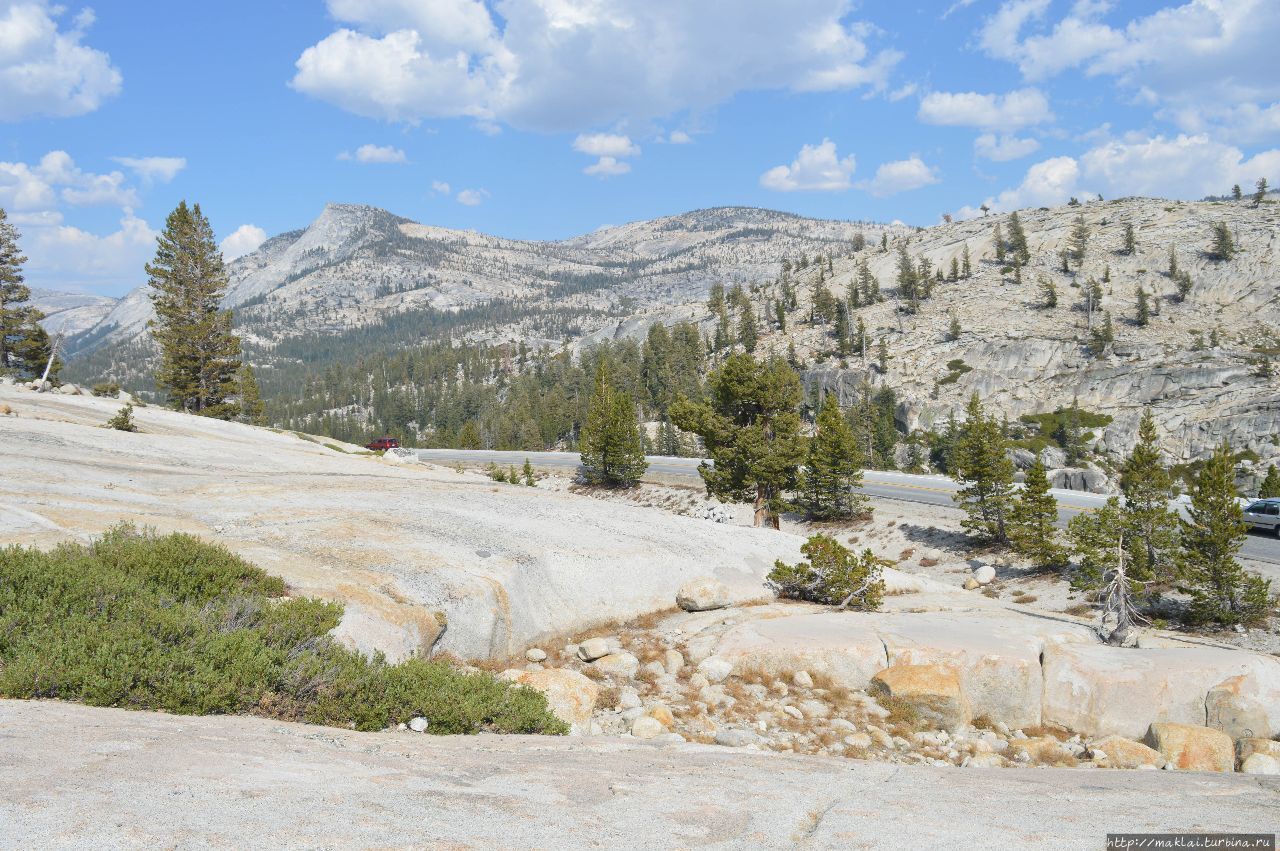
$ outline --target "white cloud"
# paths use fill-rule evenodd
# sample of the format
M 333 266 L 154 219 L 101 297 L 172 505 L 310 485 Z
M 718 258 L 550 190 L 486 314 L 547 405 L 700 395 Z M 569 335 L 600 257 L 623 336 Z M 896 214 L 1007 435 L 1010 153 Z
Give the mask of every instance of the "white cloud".
M 777 89 L 820 91 L 864 87 L 881 90 L 901 54 L 891 50 L 874 51 L 868 43 L 879 32 L 865 23 L 850 20 L 850 0 L 794 0 L 790 3 L 660 0 L 501 0 L 491 13 L 483 0 L 328 0 L 329 12 L 342 26 L 300 55 L 292 87 L 360 115 L 395 121 L 464 117 L 538 130 L 578 130 L 626 121 L 641 122 L 685 110 L 711 107 L 744 90 Z
M 693 142 L 693 138 L 686 132 L 681 130 L 675 130 L 670 133 L 667 139 L 668 142 L 672 144 L 689 144 Z
M 126 157 L 112 157 L 114 161 L 128 168 L 145 181 L 149 183 L 154 182 L 168 183 L 181 171 L 187 166 L 187 159 L 179 157 L 144 157 L 140 158 Z
M 991 133 L 986 133 L 976 138 L 974 145 L 975 154 L 980 157 L 1000 162 L 1008 161 L 1021 158 L 1029 155 L 1040 148 L 1040 144 L 1037 140 L 1030 138 L 1022 138 L 1011 135 L 1003 135 L 997 136 Z
M 28 222 L 28 229 L 24 232 L 22 246 L 29 259 L 25 269 L 28 282 L 34 285 L 58 289 L 74 288 L 118 293 L 145 282 L 144 266 L 154 255 L 158 233 L 150 228 L 144 220 L 127 211 L 119 222 L 119 229 L 102 237 L 75 227 L 61 224 L 61 217 L 56 214 L 49 215 L 47 226 L 34 226 Z
M 372 144 L 366 144 L 359 147 L 354 153 L 344 151 L 339 154 L 339 159 L 348 161 L 352 160 L 365 164 L 402 164 L 407 162 L 407 157 L 404 151 L 391 146 L 379 146 Z
M 1280 136 L 1280 127 L 1273 125 L 1267 113 L 1280 105 L 1280 74 L 1275 73 L 1275 45 L 1280 42 L 1280 19 L 1273 0 L 1191 0 L 1143 15 L 1114 28 L 1101 20 L 1112 4 L 1101 2 L 1076 2 L 1062 19 L 1048 23 L 1049 0 L 1009 0 L 986 21 L 978 41 L 988 55 L 1016 63 L 1026 80 L 1046 79 L 1074 67 L 1088 76 L 1112 75 L 1135 99 L 1158 106 L 1160 116 L 1174 122 L 1185 131 L 1198 132 L 1216 126 L 1220 136 L 1237 142 L 1239 129 L 1256 139 Z M 1261 123 L 1249 119 L 1261 115 Z
M 851 188 L 856 162 L 853 154 L 839 160 L 835 143 L 825 138 L 819 145 L 804 145 L 797 157 L 789 166 L 779 165 L 765 172 L 760 179 L 760 184 L 765 188 L 777 191 L 842 191 Z
M 451 187 L 449 183 L 441 180 L 433 180 L 431 185 L 433 194 L 449 195 L 451 191 Z
M 995 197 L 988 197 L 984 202 L 992 211 L 1006 211 L 1028 207 L 1051 206 L 1066 202 L 1073 195 L 1085 195 L 1078 188 L 1080 170 L 1078 162 L 1073 157 L 1063 156 L 1042 161 L 1031 166 L 1018 187 L 1006 190 Z M 966 205 L 957 212 L 957 218 L 971 218 L 980 214 L 980 209 Z
M 126 185 L 124 175 L 118 171 L 102 174 L 85 172 L 76 166 L 70 155 L 63 151 L 48 152 L 35 167 L 24 163 L 0 162 L 0 205 L 7 209 L 28 210 L 54 207 L 59 201 L 75 206 L 113 205 L 123 208 L 131 208 L 140 205 L 136 191 Z
M 93 22 L 93 13 L 86 9 L 73 18 L 68 29 L 60 29 L 58 20 L 65 11 L 42 0 L 6 0 L 0 3 L 0 121 L 16 121 L 38 116 L 64 117 L 85 114 L 98 108 L 102 102 L 120 91 L 122 78 L 106 53 L 80 44 L 85 32 Z
M 573 143 L 573 149 L 579 152 L 598 157 L 617 157 L 638 156 L 641 152 L 640 148 L 627 136 L 601 133 L 596 134 L 579 134 Z
M 466 206 L 479 206 L 490 194 L 486 189 L 464 189 L 457 193 L 456 200 L 460 203 Z
M 251 224 L 243 224 L 220 242 L 219 246 L 225 260 L 230 261 L 251 253 L 259 247 L 267 238 L 266 230 Z
M 1053 119 L 1047 98 L 1039 89 L 1028 88 L 1013 91 L 1003 95 L 972 92 L 953 93 L 933 92 L 921 99 L 918 116 L 922 122 L 937 125 L 977 127 L 1010 132 L 1026 126 L 1047 122 Z
M 593 176 L 604 177 L 621 175 L 630 172 L 631 168 L 630 164 L 610 156 L 602 156 L 594 163 L 584 168 L 582 173 Z
M 939 181 L 936 170 L 926 164 L 916 155 L 907 159 L 885 163 L 879 166 L 873 179 L 865 183 L 865 189 L 877 197 L 884 197 L 934 184 Z

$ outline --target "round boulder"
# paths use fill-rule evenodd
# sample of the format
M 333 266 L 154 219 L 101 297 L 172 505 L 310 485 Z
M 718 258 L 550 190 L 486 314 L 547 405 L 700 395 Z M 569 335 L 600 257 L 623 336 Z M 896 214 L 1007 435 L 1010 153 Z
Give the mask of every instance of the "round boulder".
M 731 603 L 729 590 L 725 584 L 711 577 L 703 577 L 684 583 L 677 592 L 676 601 L 680 608 L 688 612 L 698 612 L 727 608 Z
M 973 579 L 980 585 L 984 586 L 990 584 L 996 578 L 996 572 L 993 566 L 984 564 L 980 566 L 973 571 Z
M 651 739 L 666 732 L 666 728 L 656 719 L 648 715 L 641 715 L 634 720 L 631 727 L 631 733 L 634 737 L 642 739 Z
M 571 725 L 575 732 L 584 732 L 590 729 L 591 718 L 599 695 L 599 686 L 590 679 L 576 671 L 555 668 L 533 671 L 508 670 L 502 673 L 502 678 L 531 688 L 543 694 L 547 700 L 548 708 L 557 718 Z
M 577 654 L 582 661 L 591 662 L 610 654 L 614 648 L 608 639 L 601 637 L 587 639 L 578 645 Z

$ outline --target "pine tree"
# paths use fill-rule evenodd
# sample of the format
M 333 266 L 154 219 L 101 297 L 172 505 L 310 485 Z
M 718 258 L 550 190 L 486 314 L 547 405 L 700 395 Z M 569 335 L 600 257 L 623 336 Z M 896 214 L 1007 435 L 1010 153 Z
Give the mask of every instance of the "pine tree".
M 478 425 L 475 420 L 467 420 L 460 429 L 456 441 L 456 446 L 461 449 L 483 449 L 483 440 Z
M 877 362 L 878 368 L 881 374 L 887 374 L 888 370 L 888 363 L 891 358 L 889 352 L 886 338 L 882 336 L 877 345 Z
M 1148 408 L 1139 423 L 1138 438 L 1133 449 L 1123 465 L 1120 486 L 1124 497 L 1123 518 L 1131 532 L 1126 543 L 1131 576 L 1138 581 L 1168 584 L 1175 574 L 1179 518 L 1169 507 L 1168 502 L 1172 489 L 1171 479 L 1160 458 L 1156 428 L 1153 416 Z
M 1089 351 L 1096 357 L 1102 357 L 1114 342 L 1114 328 L 1110 311 L 1105 311 L 1102 326 L 1091 331 L 1089 346 Z
M 1030 255 L 1026 236 L 1017 211 L 1011 214 L 1009 222 L 1009 243 L 1015 265 L 1020 267 L 1029 263 Z
M 1082 213 L 1076 219 L 1071 231 L 1068 244 L 1071 259 L 1075 262 L 1077 269 L 1081 267 L 1086 255 L 1090 231 Z
M 126 403 L 115 415 L 106 422 L 105 427 L 115 430 L 129 432 L 134 432 L 139 431 L 133 419 L 133 407 L 132 403 Z
M 1053 281 L 1044 276 L 1040 276 L 1037 281 L 1039 286 L 1041 295 L 1043 308 L 1048 309 L 1055 308 L 1058 304 L 1058 298 L 1056 286 Z
M 775 529 L 780 528 L 780 514 L 790 506 L 787 495 L 795 490 L 806 447 L 798 411 L 802 396 L 800 378 L 790 364 L 776 359 L 763 364 L 744 354 L 734 354 L 708 377 L 709 403 L 696 403 L 682 397 L 671 408 L 672 421 L 681 429 L 700 435 L 713 465 L 703 464 L 699 469 L 709 494 L 726 501 L 754 503 L 756 527 L 768 522 Z
M 947 338 L 950 341 L 956 341 L 962 336 L 962 329 L 959 321 L 953 312 L 951 316 Z
M 897 281 L 899 297 L 908 304 L 909 309 L 914 312 L 918 309 L 919 297 L 919 276 L 917 268 L 908 255 L 905 244 L 901 244 L 899 248 Z
M 784 303 L 780 300 L 775 304 L 776 320 L 780 331 L 785 333 L 787 325 L 786 324 L 786 311 Z
M 1256 184 L 1256 190 L 1252 200 L 1255 207 L 1260 206 L 1268 191 L 1268 182 L 1266 177 L 1261 177 Z
M 1050 484 L 1043 464 L 1038 458 L 1027 471 L 1023 489 L 1019 492 L 1011 510 L 1009 528 L 1009 538 L 1015 550 L 1032 561 L 1039 569 L 1060 566 L 1065 561 L 1065 551 L 1057 541 L 1055 525 L 1058 515 L 1057 502 L 1050 492 Z
M 1006 455 L 1007 441 L 997 420 L 986 415 L 976 391 L 972 396 L 966 410 L 966 421 L 961 428 L 954 452 L 955 476 L 964 485 L 954 496 L 968 515 L 961 525 L 980 539 L 1002 543 L 1008 542 L 1008 522 L 1013 500 L 1013 465 Z
M 835 334 L 838 352 L 843 356 L 850 354 L 852 350 L 849 325 L 849 311 L 846 304 L 839 302 L 836 307 L 836 313 Z
M 34 306 L 21 304 L 31 297 L 30 291 L 23 283 L 22 265 L 28 259 L 21 255 L 18 245 L 19 234 L 16 228 L 8 222 L 6 211 L 0 207 L 0 375 L 14 373 L 23 378 L 38 378 L 42 375 L 50 354 L 51 345 L 47 334 L 38 322 L 45 317 Z M 56 363 L 52 375 L 60 365 Z
M 834 394 L 827 394 L 816 418 L 816 433 L 810 441 L 805 466 L 801 479 L 803 504 L 812 518 L 825 520 L 853 518 L 866 510 L 867 498 L 855 492 L 862 482 L 862 456 L 854 432 L 844 417 Z
M 972 275 L 971 253 L 967 241 L 964 245 L 962 253 L 962 278 L 969 279 Z
M 1258 496 L 1262 499 L 1276 498 L 1280 496 L 1280 472 L 1275 464 L 1271 464 L 1260 486 Z
M 254 371 L 248 362 L 244 360 L 241 364 L 237 380 L 239 401 L 238 410 L 238 419 L 242 422 L 257 425 L 265 425 L 266 421 L 264 405 Z
M 1189 272 L 1184 270 L 1179 272 L 1176 279 L 1176 293 L 1178 302 L 1185 302 L 1190 294 L 1193 287 L 1193 282 Z
M 584 478 L 588 483 L 613 487 L 631 487 L 637 483 L 647 468 L 640 429 L 634 402 L 630 395 L 616 389 L 612 382 L 607 360 L 601 360 L 597 370 L 595 384 L 581 438 L 581 458 Z
M 1247 534 L 1235 488 L 1235 465 L 1230 446 L 1224 442 L 1201 468 L 1193 484 L 1188 512 L 1190 519 L 1183 522 L 1179 559 L 1184 591 L 1192 596 L 1188 618 L 1195 623 L 1216 622 L 1227 626 L 1255 622 L 1264 617 L 1270 605 L 1270 582 L 1245 571 L 1235 557 Z
M 172 408 L 223 419 L 235 417 L 241 342 L 231 329 L 232 313 L 219 308 L 228 284 L 223 260 L 210 225 L 198 204 L 189 208 L 184 200 L 168 217 L 153 262 L 146 265 L 156 317 L 150 324 L 152 335 L 160 350 L 160 362 L 156 375 L 157 387 L 167 390 Z
M 1232 199 L 1239 202 L 1242 198 L 1242 191 L 1240 185 L 1237 183 L 1232 186 L 1231 195 Z
M 960 274 L 958 257 L 951 257 L 950 270 L 948 277 L 948 282 L 955 282 L 959 280 Z
M 754 310 L 749 308 L 741 311 L 739 322 L 739 341 L 747 353 L 754 352 L 758 343 L 758 332 Z
M 1136 292 L 1136 311 L 1135 320 L 1138 326 L 1143 327 L 1149 326 L 1150 318 L 1150 305 L 1147 293 L 1143 287 L 1139 285 Z
M 1176 251 L 1174 246 L 1170 244 L 1168 255 L 1169 260 L 1168 265 L 1168 277 L 1173 280 L 1178 279 L 1178 267 Z
M 1006 246 L 1001 227 L 999 222 L 996 222 L 993 227 L 993 234 L 992 236 L 997 262 L 1002 265 L 1006 262 Z
M 1146 621 L 1138 611 L 1136 599 L 1144 586 L 1131 574 L 1129 558 L 1132 531 L 1126 522 L 1118 498 L 1112 497 L 1100 510 L 1077 515 L 1068 523 L 1068 536 L 1080 565 L 1072 574 L 1071 583 L 1074 589 L 1099 592 L 1103 608 L 1099 630 L 1109 644 L 1118 645 L 1129 643 L 1134 628 Z
M 864 611 L 873 611 L 879 608 L 884 590 L 882 574 L 884 568 L 891 567 L 892 563 L 877 557 L 869 548 L 857 557 L 831 536 L 817 534 L 810 537 L 800 550 L 808 560 L 791 566 L 778 559 L 765 580 L 779 596 Z
M 522 472 L 525 485 L 529 487 L 536 487 L 536 481 L 535 472 L 530 460 L 526 458 L 523 464 Z
M 1231 232 L 1226 222 L 1217 222 L 1212 229 L 1212 242 L 1210 253 L 1217 259 L 1221 261 L 1228 261 L 1233 258 L 1236 250 Z
M 1132 224 L 1126 224 L 1124 229 L 1123 246 L 1123 252 L 1127 255 L 1132 256 L 1136 250 L 1136 241 L 1134 228 Z
M 853 341 L 853 349 L 865 360 L 867 355 L 868 337 L 866 327 L 863 319 L 860 315 L 857 319 L 856 332 Z

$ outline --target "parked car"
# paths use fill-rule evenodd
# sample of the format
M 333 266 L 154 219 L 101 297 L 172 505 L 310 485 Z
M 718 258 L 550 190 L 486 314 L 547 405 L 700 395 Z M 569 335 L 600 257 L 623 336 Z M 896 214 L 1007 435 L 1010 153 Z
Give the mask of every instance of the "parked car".
M 1280 536 L 1280 499 L 1270 498 L 1254 501 L 1244 508 L 1243 520 L 1252 528 L 1269 531 Z
M 384 436 L 375 439 L 366 445 L 366 448 L 373 451 L 382 451 L 400 448 L 400 444 L 398 439 L 394 437 Z

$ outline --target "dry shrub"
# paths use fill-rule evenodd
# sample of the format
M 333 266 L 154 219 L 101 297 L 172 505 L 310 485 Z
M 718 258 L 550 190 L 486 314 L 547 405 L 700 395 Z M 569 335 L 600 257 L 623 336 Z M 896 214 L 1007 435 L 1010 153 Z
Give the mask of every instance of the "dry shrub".
M 922 557 L 919 561 L 919 565 L 923 567 L 930 567 L 937 566 L 940 562 L 940 560 L 929 557 Z
M 1090 617 L 1094 612 L 1094 607 L 1087 603 L 1078 603 L 1070 606 L 1063 610 L 1065 614 L 1081 617 Z
M 989 715 L 983 714 L 974 718 L 971 723 L 974 728 L 979 730 L 996 731 L 995 722 Z
M 1030 604 L 1038 601 L 1038 597 L 1037 596 L 1029 594 L 1022 593 L 1014 596 L 1014 602 L 1021 604 Z
M 0 415 L 6 416 L 12 414 L 13 410 L 9 405 L 5 404 L 0 404 Z
M 983 588 L 982 593 L 983 595 L 993 599 L 998 599 L 1000 594 L 1000 590 L 992 585 L 988 585 Z
M 901 698 L 886 695 L 878 697 L 877 701 L 881 707 L 889 712 L 883 724 L 889 732 L 895 735 L 905 735 L 919 729 L 921 725 L 921 717 L 916 707 Z
M 1028 727 L 1022 728 L 1025 735 L 1029 738 L 1036 738 L 1051 737 L 1063 742 L 1071 738 L 1072 734 L 1065 729 L 1054 725 L 1039 725 L 1041 726 Z
M 620 691 L 617 687 L 610 685 L 606 685 L 599 689 L 596 705 L 602 707 L 616 707 L 619 703 L 621 696 Z
M 914 548 L 908 547 L 902 551 L 900 555 L 898 560 L 901 562 L 909 560 L 913 556 L 915 551 Z

